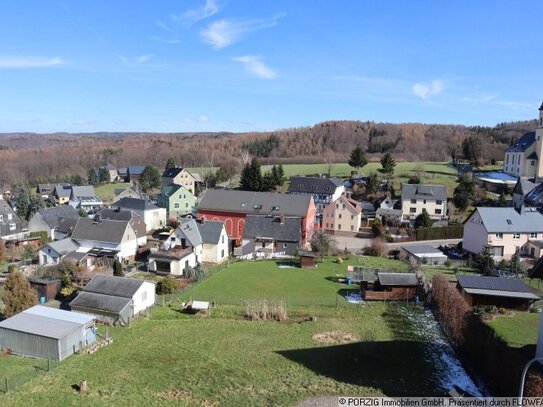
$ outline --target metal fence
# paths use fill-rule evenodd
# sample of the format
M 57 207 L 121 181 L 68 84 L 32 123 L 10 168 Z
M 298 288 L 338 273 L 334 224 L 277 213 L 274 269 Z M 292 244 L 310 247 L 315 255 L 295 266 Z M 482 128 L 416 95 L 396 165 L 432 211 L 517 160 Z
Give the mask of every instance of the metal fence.
M 60 362 L 47 359 L 37 359 L 22 357 L 12 355 L 10 356 L 1 356 L 5 357 L 13 358 L 13 364 L 9 364 L 11 368 L 0 377 L 0 395 L 5 394 L 18 389 L 26 383 L 36 377 L 47 373 L 57 367 Z

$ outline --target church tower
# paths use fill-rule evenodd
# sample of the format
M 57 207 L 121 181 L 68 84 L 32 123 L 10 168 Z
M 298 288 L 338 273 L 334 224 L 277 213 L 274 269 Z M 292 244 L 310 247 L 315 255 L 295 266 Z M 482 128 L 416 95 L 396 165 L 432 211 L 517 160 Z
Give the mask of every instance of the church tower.
M 539 114 L 538 123 L 537 127 L 535 131 L 536 147 L 535 151 L 538 159 L 537 164 L 537 169 L 536 176 L 538 180 L 543 180 L 543 102 L 539 109 Z

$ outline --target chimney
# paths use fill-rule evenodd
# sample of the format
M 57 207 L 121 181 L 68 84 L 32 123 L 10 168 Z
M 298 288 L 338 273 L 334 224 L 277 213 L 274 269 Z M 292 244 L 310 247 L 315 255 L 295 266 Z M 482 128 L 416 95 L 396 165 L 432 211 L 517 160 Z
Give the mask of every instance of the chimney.
M 205 222 L 205 217 L 203 217 L 199 219 L 200 224 L 204 224 Z
M 280 224 L 284 224 L 284 217 L 282 214 L 279 219 L 280 220 Z

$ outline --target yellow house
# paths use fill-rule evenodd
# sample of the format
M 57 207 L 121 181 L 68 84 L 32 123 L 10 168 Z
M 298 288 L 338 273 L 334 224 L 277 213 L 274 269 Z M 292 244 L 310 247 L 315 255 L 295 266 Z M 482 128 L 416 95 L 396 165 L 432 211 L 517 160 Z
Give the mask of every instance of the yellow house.
M 324 231 L 332 234 L 343 235 L 356 235 L 360 228 L 361 223 L 362 207 L 359 202 L 343 194 L 336 200 L 326 206 L 323 211 L 323 215 L 322 226 Z

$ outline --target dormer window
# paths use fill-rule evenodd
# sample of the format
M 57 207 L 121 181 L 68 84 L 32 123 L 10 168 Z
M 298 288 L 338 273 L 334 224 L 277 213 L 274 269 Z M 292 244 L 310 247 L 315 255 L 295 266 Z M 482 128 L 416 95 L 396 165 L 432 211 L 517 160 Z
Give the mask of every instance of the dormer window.
M 256 210 L 258 210 L 262 209 L 262 204 L 256 204 L 252 207 Z
M 272 211 L 279 211 L 280 207 L 278 206 L 272 206 Z
M 314 191 L 316 189 L 316 185 L 313 185 L 312 188 Z

